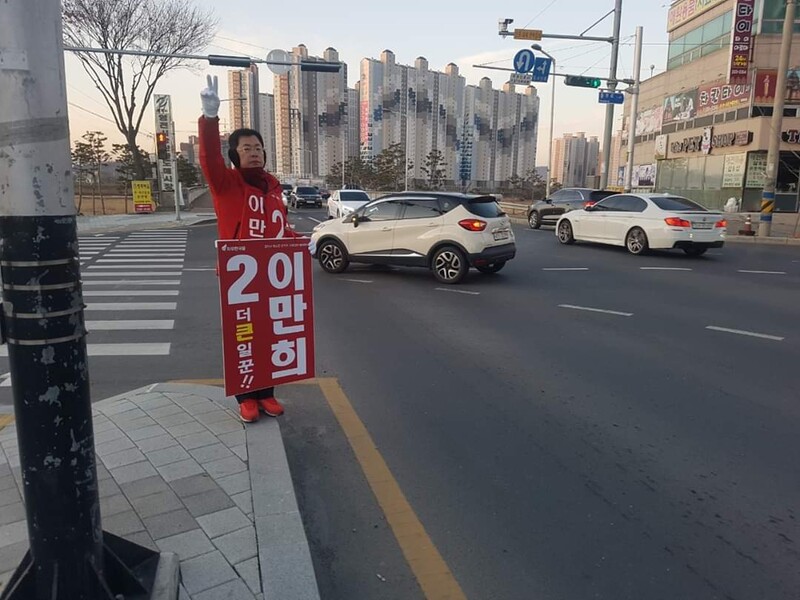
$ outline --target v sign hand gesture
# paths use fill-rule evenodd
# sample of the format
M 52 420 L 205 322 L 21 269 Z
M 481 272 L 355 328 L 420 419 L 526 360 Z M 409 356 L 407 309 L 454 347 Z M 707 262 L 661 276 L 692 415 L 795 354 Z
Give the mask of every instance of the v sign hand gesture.
M 220 99 L 218 93 L 218 77 L 216 76 L 207 75 L 207 87 L 201 91 L 200 95 L 201 97 L 202 109 L 203 115 L 207 118 L 217 118 L 220 104 Z

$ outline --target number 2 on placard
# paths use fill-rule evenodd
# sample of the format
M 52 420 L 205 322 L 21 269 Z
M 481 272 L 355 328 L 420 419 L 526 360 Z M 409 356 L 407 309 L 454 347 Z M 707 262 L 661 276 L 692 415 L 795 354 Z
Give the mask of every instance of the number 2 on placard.
M 258 270 L 258 263 L 255 257 L 247 255 L 238 255 L 231 258 L 226 265 L 227 272 L 243 271 L 236 281 L 231 285 L 228 291 L 228 305 L 234 305 L 258 302 L 260 297 L 257 292 L 249 293 L 244 293 L 245 288 L 256 278 Z

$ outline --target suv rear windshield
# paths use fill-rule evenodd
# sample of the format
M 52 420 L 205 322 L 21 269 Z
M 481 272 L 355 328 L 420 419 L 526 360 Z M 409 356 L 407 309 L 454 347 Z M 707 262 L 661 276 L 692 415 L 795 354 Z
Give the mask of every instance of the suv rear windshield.
M 488 196 L 484 197 L 479 197 L 471 199 L 464 203 L 465 208 L 471 213 L 484 218 L 495 218 L 503 216 L 505 214 L 502 210 L 494 197 Z
M 661 209 L 667 211 L 675 212 L 688 211 L 696 211 L 707 212 L 706 208 L 688 199 L 680 197 L 651 197 L 652 202 Z
M 296 193 L 301 194 L 314 195 L 318 194 L 318 192 L 315 188 L 311 187 L 298 187 L 296 191 Z
M 603 199 L 612 195 L 616 194 L 618 192 L 608 191 L 592 191 L 589 195 L 589 200 L 593 202 L 598 202 Z
M 365 202 L 370 200 L 369 196 L 363 191 L 340 191 L 340 197 L 341 201 L 347 201 L 345 202 L 356 201 L 365 201 Z

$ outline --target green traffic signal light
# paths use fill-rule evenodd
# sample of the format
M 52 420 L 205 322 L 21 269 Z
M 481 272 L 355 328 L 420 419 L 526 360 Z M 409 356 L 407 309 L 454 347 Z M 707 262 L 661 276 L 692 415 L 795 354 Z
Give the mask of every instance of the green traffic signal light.
M 569 86 L 593 88 L 600 88 L 602 84 L 602 80 L 598 78 L 579 76 L 565 76 L 565 84 Z

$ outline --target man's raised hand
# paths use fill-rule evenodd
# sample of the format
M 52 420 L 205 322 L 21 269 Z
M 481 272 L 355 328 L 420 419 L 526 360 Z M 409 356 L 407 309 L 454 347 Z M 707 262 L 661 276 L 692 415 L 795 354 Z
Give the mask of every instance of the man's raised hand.
M 220 104 L 220 99 L 218 93 L 218 77 L 216 76 L 207 75 L 207 87 L 201 91 L 200 95 L 201 97 L 202 109 L 203 115 L 207 118 L 217 118 Z

